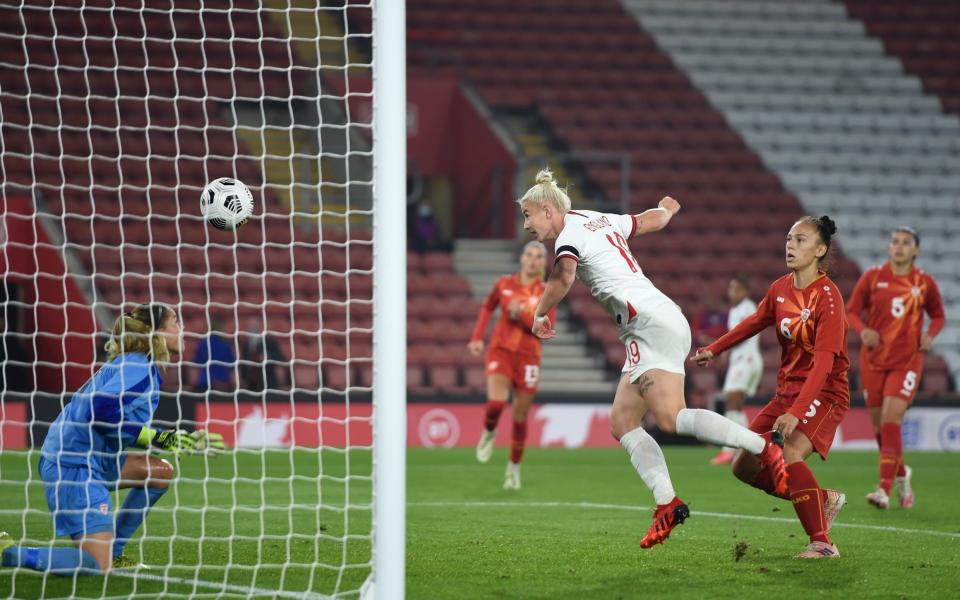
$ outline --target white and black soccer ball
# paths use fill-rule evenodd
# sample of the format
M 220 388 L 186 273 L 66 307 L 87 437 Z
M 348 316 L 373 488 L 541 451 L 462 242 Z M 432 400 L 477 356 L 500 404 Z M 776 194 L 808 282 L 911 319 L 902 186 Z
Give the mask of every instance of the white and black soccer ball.
M 209 183 L 202 192 L 200 202 L 201 213 L 210 225 L 218 229 L 229 231 L 237 230 L 247 222 L 253 212 L 253 197 L 248 187 L 241 181 L 231 178 L 219 178 Z

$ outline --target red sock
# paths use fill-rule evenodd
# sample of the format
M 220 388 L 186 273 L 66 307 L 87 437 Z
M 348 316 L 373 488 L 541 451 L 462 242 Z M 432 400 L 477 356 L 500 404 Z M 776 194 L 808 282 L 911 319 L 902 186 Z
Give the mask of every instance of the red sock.
M 819 485 L 812 472 L 803 461 L 787 465 L 789 493 L 797 515 L 805 531 L 810 538 L 811 542 L 818 541 L 826 543 L 832 543 L 826 533 L 826 525 L 823 507 L 826 495 Z
M 770 495 L 784 499 L 789 501 L 790 497 L 786 495 L 782 496 L 776 493 L 775 484 L 771 472 L 769 468 L 764 467 L 757 475 L 757 477 L 751 485 L 765 492 Z
M 901 455 L 901 460 L 900 460 L 896 476 L 899 477 L 905 477 L 906 473 L 905 464 L 902 458 L 902 453 Z
M 510 461 L 517 465 L 520 462 L 525 448 L 525 441 L 527 433 L 527 425 L 526 421 L 519 422 L 513 420 L 513 428 L 511 444 L 511 452 Z
M 902 462 L 902 440 L 900 423 L 882 423 L 881 428 L 881 439 L 879 468 L 880 472 L 881 486 L 888 495 L 890 493 L 894 479 Z
M 485 427 L 487 431 L 494 431 L 498 423 L 501 413 L 506 405 L 506 400 L 496 400 L 488 399 L 485 408 Z

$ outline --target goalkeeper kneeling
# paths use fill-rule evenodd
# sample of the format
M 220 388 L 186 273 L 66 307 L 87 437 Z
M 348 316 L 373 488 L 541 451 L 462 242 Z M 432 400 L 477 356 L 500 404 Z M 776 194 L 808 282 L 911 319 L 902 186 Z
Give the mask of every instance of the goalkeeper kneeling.
M 221 435 L 203 431 L 155 430 L 148 426 L 158 405 L 161 382 L 159 367 L 182 350 L 182 328 L 175 310 L 161 304 L 142 305 L 116 320 L 107 348 L 108 360 L 74 395 L 51 426 L 42 447 L 38 467 L 58 536 L 71 536 L 76 547 L 55 546 L 29 547 L 15 545 L 8 533 L 0 533 L 0 549 L 3 566 L 22 567 L 64 575 L 104 573 L 114 568 L 142 566 L 123 555 L 123 548 L 143 522 L 151 507 L 164 495 L 174 472 L 172 463 L 146 453 L 126 451 L 133 446 L 171 451 L 174 455 L 221 451 L 224 447 Z M 114 522 L 111 491 L 124 488 L 131 488 Z

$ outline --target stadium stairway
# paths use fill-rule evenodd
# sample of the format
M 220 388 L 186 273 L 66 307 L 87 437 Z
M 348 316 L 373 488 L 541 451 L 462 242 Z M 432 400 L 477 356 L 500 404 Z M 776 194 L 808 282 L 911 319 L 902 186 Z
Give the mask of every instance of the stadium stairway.
M 849 16 L 843 4 L 822 0 L 804 2 L 732 0 L 713 1 L 625 0 L 625 4 L 719 112 L 810 212 L 833 214 L 839 224 L 842 249 L 863 268 L 884 261 L 889 230 L 902 223 L 916 227 L 922 234 L 920 266 L 938 278 L 948 311 L 948 325 L 933 346 L 947 361 L 957 385 L 960 381 L 960 245 L 950 238 L 960 227 L 960 118 L 944 112 L 939 97 L 925 93 L 920 79 L 907 73 L 899 59 L 885 54 L 883 43 L 869 35 L 863 23 Z M 931 387 L 945 387 L 944 364 L 934 357 L 926 365 Z
M 556 394 L 569 395 L 578 393 L 601 394 L 608 392 L 612 395 L 616 387 L 616 382 L 611 380 L 609 372 L 604 368 L 605 358 L 590 349 L 587 344 L 587 336 L 578 325 L 571 322 L 566 305 L 562 303 L 558 313 L 557 336 L 543 345 L 543 353 L 540 388 L 541 394 Z M 454 253 L 454 265 L 457 273 L 469 280 L 474 299 L 483 302 L 499 276 L 517 271 L 518 244 L 512 240 L 461 239 L 456 242 Z

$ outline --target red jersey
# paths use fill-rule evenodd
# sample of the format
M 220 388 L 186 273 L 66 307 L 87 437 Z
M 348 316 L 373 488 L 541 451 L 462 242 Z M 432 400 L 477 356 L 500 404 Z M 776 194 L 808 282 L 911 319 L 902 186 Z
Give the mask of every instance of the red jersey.
M 864 272 L 855 287 L 847 306 L 847 314 L 850 325 L 858 332 L 869 326 L 880 334 L 880 344 L 874 348 L 861 347 L 861 352 L 869 365 L 878 371 L 899 368 L 911 362 L 919 351 L 925 311 L 931 318 L 928 333 L 935 337 L 945 325 L 945 315 L 943 301 L 937 284 L 932 276 L 914 266 L 907 275 L 895 275 L 889 262 L 873 267 Z M 864 310 L 868 311 L 866 323 L 860 318 Z
M 531 332 L 535 310 L 545 289 L 545 283 L 538 279 L 526 286 L 521 283 L 519 274 L 500 276 L 481 308 L 471 341 L 482 340 L 488 323 L 494 310 L 499 306 L 502 310 L 489 343 L 489 348 L 499 348 L 512 352 L 540 357 L 541 352 L 541 340 Z M 521 308 L 515 319 L 510 317 L 508 307 L 512 300 L 519 300 Z M 555 323 L 557 309 L 553 309 L 548 316 Z
M 777 395 L 781 397 L 797 397 L 789 412 L 800 419 L 816 398 L 844 405 L 849 405 L 849 388 L 847 374 L 849 363 L 846 350 L 847 327 L 843 299 L 835 283 L 823 273 L 803 289 L 795 288 L 792 273 L 774 281 L 755 312 L 707 348 L 716 355 L 774 324 L 781 347 L 781 363 L 777 380 Z M 830 370 L 815 368 L 815 355 L 823 355 Z

